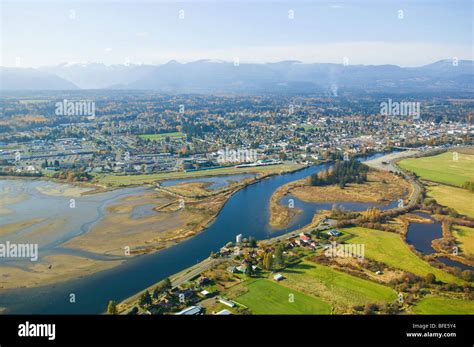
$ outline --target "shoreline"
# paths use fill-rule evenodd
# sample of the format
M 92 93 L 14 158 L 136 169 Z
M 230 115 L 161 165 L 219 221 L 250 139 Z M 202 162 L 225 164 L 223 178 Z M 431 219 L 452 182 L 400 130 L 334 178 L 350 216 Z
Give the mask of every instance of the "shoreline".
M 443 239 L 445 236 L 445 231 L 440 220 L 428 210 L 418 209 L 405 214 L 401 220 L 403 225 L 400 235 L 403 243 L 418 257 L 431 265 L 429 260 L 434 259 L 439 262 L 440 266 L 435 268 L 437 268 L 457 277 L 452 271 L 451 269 L 456 267 L 445 264 L 437 259 L 439 257 L 444 257 L 468 266 L 474 267 L 474 263 L 465 257 L 445 252 L 438 247 L 436 241 Z M 420 224 L 428 224 L 439 223 L 443 233 L 442 237 L 437 239 L 433 239 L 431 245 L 436 252 L 429 254 L 424 253 L 416 249 L 416 247 L 408 242 L 407 238 L 408 228 L 411 223 Z M 422 213 L 431 217 L 433 219 L 428 219 L 417 215 L 416 213 Z
M 130 251 L 131 259 L 144 254 L 152 254 L 167 249 L 198 235 L 208 228 L 215 220 L 219 215 L 222 209 L 232 196 L 237 192 L 264 179 L 277 175 L 297 172 L 307 167 L 305 166 L 299 166 L 292 170 L 288 170 L 284 172 L 273 172 L 257 176 L 251 179 L 214 193 L 208 197 L 195 199 L 201 201 L 216 199 L 224 200 L 216 212 L 211 216 L 200 222 L 189 230 L 169 239 L 166 239 L 153 245 L 141 244 Z M 20 283 L 14 287 L 2 289 L 9 290 L 13 290 L 21 288 L 33 288 L 66 283 L 72 280 L 79 279 L 85 276 L 112 269 L 122 264 L 122 262 L 116 263 L 112 266 L 105 269 L 100 269 L 102 263 L 98 260 L 94 260 L 84 257 L 83 262 L 89 262 L 94 263 L 90 268 L 73 274 L 69 273 L 67 277 L 56 276 L 54 281 L 48 280 L 37 282 L 33 285 L 24 285 Z M 20 177 L 28 181 L 54 181 L 51 179 L 37 178 L 31 179 L 31 177 Z M 93 250 L 85 249 L 72 246 L 72 250 L 87 251 L 94 253 L 101 253 Z M 82 184 L 62 183 L 72 187 L 85 186 Z M 153 188 L 153 185 L 146 184 L 144 185 L 133 185 L 139 187 L 148 187 Z M 131 185 L 126 187 L 115 187 L 110 190 L 131 188 Z M 162 193 L 168 195 L 172 195 L 165 188 Z M 12 179 L 20 178 L 13 176 L 5 176 L 5 178 Z M 121 205 L 129 205 L 131 201 L 124 201 Z M 154 191 L 160 191 L 160 187 L 155 187 Z M 78 237 L 89 234 L 91 230 L 88 230 L 87 233 L 83 234 Z M 104 191 L 94 191 L 93 194 L 102 192 Z M 102 221 L 107 217 L 105 216 L 100 219 Z M 70 242 L 77 239 L 76 237 L 69 241 Z M 97 271 L 90 271 L 90 269 L 97 269 Z M 45 264 L 37 263 L 36 266 Z M 43 276 L 49 277 L 48 273 Z M 90 191 L 84 193 L 90 193 Z
M 229 196 L 225 202 L 216 214 L 209 223 L 209 224 L 203 227 L 199 230 L 201 231 L 209 227 L 209 225 L 219 214 L 221 212 L 222 208 L 229 199 L 233 194 L 234 193 L 247 186 L 257 183 L 265 178 L 279 174 L 277 173 L 271 173 L 273 174 L 269 174 L 264 177 L 260 177 L 251 182 L 248 182 L 239 187 L 229 194 Z M 188 268 L 169 276 L 176 276 L 176 274 L 180 274 L 182 271 L 186 272 L 190 272 L 190 268 Z M 266 242 L 273 239 L 277 238 L 282 236 L 277 236 L 274 238 L 261 240 L 261 241 Z M 179 242 L 174 242 L 166 246 L 166 248 L 173 246 L 171 245 L 175 245 Z M 291 172 L 302 170 L 306 168 L 307 167 L 302 167 L 300 168 Z M 286 233 L 285 236 L 289 234 L 296 232 L 294 231 L 288 233 Z M 157 251 L 152 251 L 154 252 L 149 252 L 152 253 L 157 253 Z M 303 228 L 307 227 L 309 225 L 305 225 Z M 298 229 L 296 230 L 302 230 L 300 229 L 302 228 Z M 194 235 L 190 236 L 191 237 Z
M 297 210 L 293 214 L 290 208 L 280 204 L 280 200 L 284 197 L 290 194 L 301 201 L 311 203 L 336 203 L 340 202 L 359 203 L 372 203 L 386 206 L 396 199 L 402 196 L 404 201 L 411 195 L 413 189 L 409 182 L 390 173 L 375 169 L 371 169 L 369 173 L 371 180 L 361 184 L 350 183 L 345 189 L 337 188 L 337 185 L 323 186 L 310 186 L 305 178 L 288 183 L 278 188 L 272 195 L 270 202 L 270 225 L 280 227 L 285 227 L 290 223 L 292 218 L 298 214 Z M 277 218 L 283 213 L 285 218 Z M 390 185 L 388 188 L 380 185 Z M 395 191 L 396 190 L 403 190 L 403 192 Z
M 305 165 L 294 162 L 290 162 L 289 164 L 283 163 L 283 164 L 264 166 L 259 166 L 247 168 L 236 168 L 233 166 L 205 170 L 185 171 L 173 171 L 162 173 L 127 175 L 109 175 L 107 176 L 128 177 L 132 178 L 138 176 L 152 176 L 169 174 L 171 177 L 156 178 L 146 182 L 129 184 L 119 184 L 115 185 L 111 184 L 109 185 L 105 184 L 106 187 L 121 188 L 129 187 L 133 186 L 152 185 L 156 186 L 157 183 L 170 180 L 183 180 L 201 178 L 209 178 L 221 176 L 228 176 L 242 174 L 251 174 L 266 176 L 276 174 L 295 172 L 307 166 Z M 283 166 L 285 167 L 290 165 L 296 167 L 293 169 L 283 168 L 278 172 L 271 171 L 270 169 L 276 167 Z M 222 172 L 217 170 L 228 170 L 230 169 L 234 169 L 239 172 Z M 270 168 L 268 173 L 264 170 L 257 168 Z M 100 176 L 97 177 L 100 181 Z
M 303 232 L 307 232 L 319 225 L 321 219 L 324 215 L 324 213 L 315 213 L 311 222 L 299 228 L 281 235 L 257 241 L 266 244 L 271 244 L 277 241 L 289 238 L 297 235 Z M 152 290 L 163 280 L 159 280 L 151 285 L 116 303 L 119 310 L 118 314 L 122 314 L 135 305 L 141 294 L 148 290 L 151 294 Z M 172 283 L 176 281 L 197 269 L 204 267 L 206 268 L 207 263 L 219 263 L 219 260 L 214 259 L 207 257 L 200 262 L 184 269 L 168 277 Z M 198 275 L 203 272 L 207 271 L 209 269 L 206 269 L 194 275 L 193 277 Z M 176 285 L 172 286 L 176 288 Z
M 209 178 L 221 176 L 230 176 L 240 174 L 255 174 L 255 179 L 258 179 L 272 176 L 278 174 L 285 174 L 299 171 L 307 167 L 307 165 L 295 163 L 290 164 L 296 167 L 293 169 L 289 169 L 278 172 L 272 172 L 266 173 L 265 171 L 253 170 L 247 170 L 243 167 L 241 173 L 210 173 L 214 170 L 202 170 L 190 171 L 191 175 L 184 177 L 179 177 L 159 178 L 150 183 L 138 183 L 118 185 L 109 185 L 98 182 L 88 181 L 80 181 L 70 182 L 60 179 L 51 177 L 46 175 L 38 176 L 20 176 L 10 175 L 0 176 L 0 180 L 15 180 L 38 181 L 52 182 L 57 184 L 68 185 L 81 188 L 92 188 L 94 189 L 83 193 L 85 195 L 101 193 L 120 189 L 147 186 L 156 188 L 159 183 L 170 180 L 182 180 L 200 178 Z M 127 175 L 115 175 L 111 174 L 110 176 L 127 177 L 142 176 L 146 176 L 147 174 Z M 183 171 L 170 171 L 162 174 L 177 174 L 175 173 L 185 174 L 189 172 Z M 198 173 L 201 172 L 209 172 L 209 174 L 199 175 L 192 175 L 192 173 Z M 281 165 L 290 165 L 285 163 L 273 166 L 265 166 L 268 167 L 273 167 Z M 233 165 L 227 168 L 234 168 Z M 151 176 L 157 174 L 149 174 Z M 223 168 L 213 169 L 218 170 Z
M 431 224 L 433 221 L 416 215 L 412 213 L 408 213 L 407 218 L 403 218 L 402 222 L 403 225 L 402 230 L 399 234 L 404 244 L 420 259 L 428 263 L 430 257 L 413 249 L 406 239 L 406 235 L 409 223 L 422 223 Z M 259 240 L 263 244 L 267 245 L 296 236 L 300 233 L 309 231 L 319 225 L 319 222 L 324 213 L 315 213 L 311 222 L 297 229 L 275 237 Z M 151 294 L 152 290 L 163 280 L 160 280 L 149 286 L 124 299 L 117 303 L 118 310 L 118 314 L 125 314 L 132 307 L 136 305 L 141 294 L 148 290 Z M 169 277 L 172 282 L 177 280 L 196 269 L 202 267 L 214 259 L 208 257 L 196 264 L 171 275 Z M 447 269 L 450 267 L 441 263 L 441 267 L 434 267 L 451 275 L 453 274 Z M 212 268 L 206 268 L 199 273 L 195 273 L 193 277 L 200 275 L 203 272 L 207 271 Z M 422 210 L 416 210 L 415 212 L 429 213 Z M 435 259 L 438 255 L 434 255 Z

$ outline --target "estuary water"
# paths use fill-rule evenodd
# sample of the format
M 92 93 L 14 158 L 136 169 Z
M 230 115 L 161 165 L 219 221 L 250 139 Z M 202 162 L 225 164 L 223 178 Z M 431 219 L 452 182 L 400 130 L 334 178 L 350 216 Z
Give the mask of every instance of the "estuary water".
M 155 253 L 135 257 L 112 269 L 93 274 L 83 278 L 49 286 L 0 291 L 0 307 L 6 307 L 6 313 L 61 314 L 103 313 L 109 300 L 120 301 L 165 278 L 207 258 L 212 251 L 216 251 L 229 241 L 234 241 L 236 235 L 242 234 L 246 237 L 253 236 L 258 240 L 277 236 L 296 229 L 310 222 L 317 209 L 328 209 L 335 203 L 343 207 L 354 210 L 363 210 L 370 206 L 378 206 L 373 204 L 366 204 L 341 202 L 330 202 L 325 204 L 307 203 L 295 199 L 295 207 L 304 211 L 284 229 L 276 229 L 269 226 L 269 203 L 272 193 L 282 185 L 303 178 L 327 168 L 328 164 L 307 167 L 296 172 L 272 176 L 244 188 L 234 194 L 226 203 L 217 217 L 211 225 L 199 234 L 168 248 Z M 74 294 L 76 299 L 75 303 L 69 303 L 70 294 Z M 362 159 L 368 160 L 384 155 L 376 154 Z M 130 194 L 129 191 L 118 190 L 114 194 Z M 94 209 L 102 209 L 99 203 Z M 394 204 L 390 205 L 378 207 L 388 208 Z

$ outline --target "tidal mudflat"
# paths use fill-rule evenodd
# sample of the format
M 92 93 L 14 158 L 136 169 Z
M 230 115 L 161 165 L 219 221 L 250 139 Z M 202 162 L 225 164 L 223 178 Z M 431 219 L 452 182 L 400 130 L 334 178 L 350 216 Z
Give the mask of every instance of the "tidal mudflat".
M 39 249 L 38 260 L 34 262 L 28 259 L 14 258 L 0 258 L 0 288 L 34 287 L 51 284 L 77 278 L 116 266 L 134 255 L 158 250 L 166 247 L 201 230 L 215 215 L 226 201 L 226 196 L 217 196 L 199 200 L 191 199 L 185 200 L 162 191 L 155 191 L 151 186 L 118 189 L 111 191 L 90 194 L 92 188 L 86 188 L 40 180 L 1 180 L 0 185 L 1 196 L 0 211 L 2 217 L 0 223 L 0 243 L 37 244 Z

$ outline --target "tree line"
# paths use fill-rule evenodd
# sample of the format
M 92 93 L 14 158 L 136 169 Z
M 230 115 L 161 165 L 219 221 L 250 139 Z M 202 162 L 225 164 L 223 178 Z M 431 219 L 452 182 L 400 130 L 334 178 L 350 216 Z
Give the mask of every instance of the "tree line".
M 354 159 L 343 161 L 345 160 L 337 160 L 333 166 L 310 176 L 310 184 L 313 186 L 323 186 L 337 184 L 343 189 L 347 183 L 363 183 L 367 181 L 367 174 L 369 167 Z

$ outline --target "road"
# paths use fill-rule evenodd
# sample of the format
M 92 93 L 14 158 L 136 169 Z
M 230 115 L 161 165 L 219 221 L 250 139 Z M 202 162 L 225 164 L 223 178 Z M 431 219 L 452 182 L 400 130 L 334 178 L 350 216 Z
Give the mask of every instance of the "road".
M 452 147 L 450 148 L 435 148 L 427 150 L 422 151 L 418 150 L 410 150 L 402 152 L 393 153 L 376 159 L 364 162 L 364 164 L 376 169 L 387 171 L 395 172 L 401 174 L 405 179 L 411 183 L 414 188 L 413 192 L 410 196 L 408 204 L 403 208 L 411 207 L 416 204 L 423 190 L 421 184 L 415 179 L 411 177 L 395 163 L 400 159 L 422 154 L 424 156 L 433 155 L 441 151 L 447 150 L 455 148 L 463 148 L 461 147 Z
M 409 150 L 407 151 L 391 153 L 375 159 L 369 160 L 364 162 L 364 164 L 375 169 L 385 171 L 402 172 L 399 168 L 393 166 L 393 162 L 399 159 L 408 157 L 416 155 L 422 152 L 416 150 Z M 389 164 L 383 164 L 387 162 Z
M 208 270 L 222 262 L 228 259 L 225 258 L 223 259 L 216 259 L 208 258 L 190 268 L 187 269 L 176 275 L 171 279 L 172 287 L 173 288 L 177 287 L 196 276 Z M 124 315 L 129 314 L 133 308 L 133 307 L 137 305 L 140 295 L 147 290 L 151 293 L 157 284 L 156 283 L 151 286 L 130 297 L 123 301 L 124 306 L 119 314 Z
M 369 161 L 363 162 L 368 166 L 378 170 L 388 171 L 400 174 L 413 186 L 413 191 L 411 194 L 407 205 L 402 207 L 403 209 L 412 207 L 416 204 L 422 192 L 422 188 L 420 184 L 414 179 L 408 175 L 401 169 L 397 166 L 396 161 L 401 160 L 399 159 L 410 157 L 422 153 L 417 150 L 408 150 L 408 151 L 392 153 Z
M 205 271 L 206 271 L 222 262 L 227 259 L 214 259 L 208 258 L 191 268 L 191 270 L 186 272 L 187 273 L 178 274 L 177 277 L 171 280 L 173 288 L 177 287 L 189 280 Z

